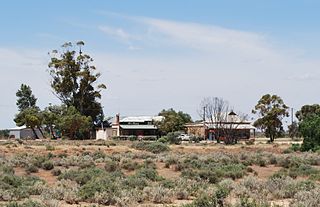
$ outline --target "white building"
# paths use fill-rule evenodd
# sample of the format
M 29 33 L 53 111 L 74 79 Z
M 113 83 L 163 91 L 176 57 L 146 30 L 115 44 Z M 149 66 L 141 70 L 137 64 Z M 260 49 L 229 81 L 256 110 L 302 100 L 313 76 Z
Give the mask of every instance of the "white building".
M 158 129 L 156 125 L 154 124 L 158 121 L 160 121 L 165 117 L 159 116 L 136 116 L 119 118 L 121 117 L 118 113 L 113 121 L 112 126 L 113 127 L 103 129 L 101 128 L 97 129 L 96 134 L 96 139 L 101 139 L 105 140 L 109 138 L 110 137 L 118 137 L 122 136 L 126 137 L 131 136 L 144 137 L 155 137 L 155 139 L 158 135 Z

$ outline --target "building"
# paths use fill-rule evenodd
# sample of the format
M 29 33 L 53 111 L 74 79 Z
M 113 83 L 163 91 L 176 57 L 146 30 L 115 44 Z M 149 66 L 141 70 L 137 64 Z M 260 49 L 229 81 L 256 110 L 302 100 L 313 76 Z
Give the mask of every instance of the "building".
M 226 116 L 226 119 L 222 121 L 214 121 L 213 118 L 210 122 L 209 120 L 193 123 L 186 124 L 187 132 L 189 135 L 193 135 L 198 137 L 202 137 L 209 140 L 222 140 L 228 136 L 232 136 L 238 139 L 247 139 L 255 137 L 255 132 L 256 128 L 249 121 L 245 120 L 241 120 L 239 116 L 232 111 Z
M 38 137 L 39 138 L 43 138 L 42 134 L 39 129 L 34 129 L 34 131 L 30 128 L 28 128 L 24 126 L 20 127 L 18 127 L 10 129 L 9 130 L 9 138 L 24 139 L 35 139 L 36 137 L 34 133 L 36 133 Z
M 107 139 L 110 137 L 127 137 L 131 136 L 142 137 L 152 137 L 157 138 L 158 136 L 158 129 L 156 125 L 155 126 L 155 122 L 160 121 L 164 118 L 161 116 L 138 116 L 126 117 L 120 118 L 120 114 L 117 114 L 114 119 L 111 128 L 99 129 L 97 129 L 96 134 L 97 139 Z

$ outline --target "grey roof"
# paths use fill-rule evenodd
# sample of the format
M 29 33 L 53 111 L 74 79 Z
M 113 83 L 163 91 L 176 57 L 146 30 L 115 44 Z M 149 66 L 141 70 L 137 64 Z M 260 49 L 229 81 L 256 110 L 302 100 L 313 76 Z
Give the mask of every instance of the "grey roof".
M 120 119 L 120 123 L 123 122 L 139 122 L 154 121 L 160 121 L 164 118 L 161 116 L 130 116 L 132 117 L 127 117 Z
M 157 127 L 153 125 L 121 125 L 119 126 L 123 129 L 157 129 Z

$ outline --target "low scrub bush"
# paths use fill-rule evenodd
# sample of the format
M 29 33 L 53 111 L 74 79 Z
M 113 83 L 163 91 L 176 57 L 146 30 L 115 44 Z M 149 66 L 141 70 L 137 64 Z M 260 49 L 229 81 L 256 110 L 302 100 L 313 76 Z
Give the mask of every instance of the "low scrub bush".
M 113 172 L 119 169 L 119 165 L 118 162 L 111 160 L 109 160 L 105 162 L 105 164 L 104 169 L 108 172 Z
M 12 202 L 11 202 L 6 205 L 6 207 L 45 207 L 47 206 L 36 201 L 29 200 L 22 203 Z
M 62 174 L 60 173 L 62 173 L 60 169 L 53 169 L 52 172 L 51 172 L 53 176 L 58 176 Z
M 139 168 L 139 166 L 140 168 L 139 163 L 135 162 L 131 159 L 124 159 L 126 160 L 122 160 L 121 164 L 121 168 L 126 169 L 124 170 L 132 171 Z
M 25 170 L 27 174 L 36 173 L 39 171 L 38 167 L 32 164 L 31 164 L 27 166 L 26 166 Z
M 157 170 L 153 168 L 148 168 L 145 167 L 141 168 L 137 171 L 135 175 L 140 178 L 145 178 L 152 181 L 159 181 L 163 179 L 160 175 L 159 177 Z
M 51 145 L 47 145 L 45 146 L 47 151 L 54 151 L 55 149 L 55 147 Z
M 52 170 L 54 167 L 54 165 L 52 161 L 46 161 L 42 164 L 42 168 L 45 170 Z
M 12 174 L 2 174 L 0 177 L 0 201 L 10 201 L 19 200 L 25 198 L 27 198 L 31 195 L 37 194 L 39 192 L 33 189 L 33 188 L 36 184 L 37 183 L 42 182 L 39 178 L 30 176 L 22 177 L 16 176 Z
M 159 153 L 168 151 L 171 149 L 166 144 L 159 142 L 137 142 L 133 144 L 132 147 L 139 150 L 145 150 L 154 153 Z
M 320 188 L 316 188 L 316 189 L 301 191 L 296 194 L 291 202 L 290 206 L 293 207 L 300 207 L 304 206 L 311 207 L 318 207 L 320 203 Z

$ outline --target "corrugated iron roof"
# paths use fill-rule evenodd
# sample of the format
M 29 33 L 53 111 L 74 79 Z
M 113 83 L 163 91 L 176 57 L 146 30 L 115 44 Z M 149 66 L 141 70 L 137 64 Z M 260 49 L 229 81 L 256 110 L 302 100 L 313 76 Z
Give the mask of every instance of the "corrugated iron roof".
M 157 129 L 157 127 L 153 125 L 121 125 L 119 126 L 123 129 Z

